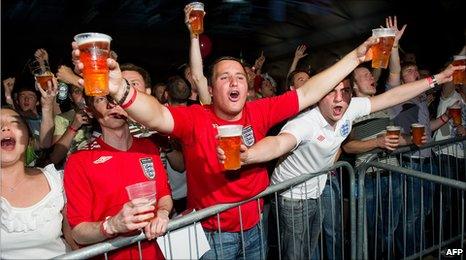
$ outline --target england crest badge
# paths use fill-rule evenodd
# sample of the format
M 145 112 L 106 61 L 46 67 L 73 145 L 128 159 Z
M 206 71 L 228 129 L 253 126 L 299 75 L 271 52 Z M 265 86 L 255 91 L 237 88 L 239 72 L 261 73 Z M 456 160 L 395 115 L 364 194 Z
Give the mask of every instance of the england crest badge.
M 152 158 L 141 158 L 140 161 L 141 167 L 145 176 L 149 179 L 152 180 L 155 178 L 155 173 L 156 175 L 154 164 Z
M 243 127 L 242 134 L 242 140 L 244 144 L 248 147 L 251 147 L 255 142 L 254 133 L 251 125 L 247 125 L 249 126 Z

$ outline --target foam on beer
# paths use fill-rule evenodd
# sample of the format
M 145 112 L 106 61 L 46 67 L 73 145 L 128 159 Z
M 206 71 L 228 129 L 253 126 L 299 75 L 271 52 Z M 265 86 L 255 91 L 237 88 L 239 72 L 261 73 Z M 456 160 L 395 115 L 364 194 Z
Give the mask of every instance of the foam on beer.
M 386 129 L 388 131 L 395 131 L 400 130 L 400 127 L 398 126 L 387 126 Z
M 224 125 L 222 126 L 217 126 L 218 134 L 221 137 L 226 137 L 241 136 L 242 134 L 242 125 Z
M 113 39 L 111 37 L 105 34 L 99 33 L 83 33 L 75 36 L 74 39 L 78 44 L 79 45 L 81 45 L 92 42 L 109 42 Z
M 424 127 L 424 125 L 418 123 L 414 123 L 410 126 L 414 128 Z

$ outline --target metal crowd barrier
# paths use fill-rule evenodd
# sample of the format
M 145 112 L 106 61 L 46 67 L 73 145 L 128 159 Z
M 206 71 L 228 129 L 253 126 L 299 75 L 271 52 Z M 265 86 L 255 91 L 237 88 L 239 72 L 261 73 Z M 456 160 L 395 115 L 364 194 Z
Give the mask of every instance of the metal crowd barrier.
M 373 154 L 357 169 L 358 175 L 358 196 L 357 245 L 357 259 L 376 259 L 383 258 L 388 259 L 395 258 L 413 259 L 436 253 L 438 259 L 446 256 L 446 249 L 460 248 L 464 250 L 465 234 L 464 192 L 466 188 L 465 176 L 466 172 L 466 162 L 464 158 L 466 151 L 466 138 L 461 137 L 430 143 L 419 148 L 414 146 L 403 147 L 392 153 Z M 398 165 L 386 163 L 388 158 L 396 158 Z M 421 150 L 431 151 L 428 157 L 422 157 Z
M 178 218 L 173 219 L 169 222 L 167 230 L 167 235 L 176 230 L 199 222 L 208 217 L 216 215 L 218 220 L 219 213 L 226 210 L 234 207 L 238 207 L 247 202 L 255 200 L 258 201 L 262 198 L 270 197 L 276 203 L 280 193 L 305 182 L 314 177 L 324 174 L 328 174 L 330 185 L 334 182 L 338 182 L 339 187 L 342 188 L 342 173 L 344 168 L 347 172 L 349 180 L 349 212 L 343 212 L 343 197 L 337 198 L 337 195 L 330 192 L 330 198 L 341 203 L 340 206 L 341 219 L 330 218 L 332 232 L 336 230 L 335 226 L 340 224 L 341 234 L 339 241 L 336 241 L 336 236 L 330 236 L 332 242 L 324 247 L 323 242 L 325 236 L 321 235 L 322 240 L 319 247 L 319 253 L 311 253 L 314 259 L 319 257 L 323 259 L 325 254 L 324 249 L 332 248 L 334 253 L 325 259 L 341 259 L 345 258 L 345 251 L 350 253 L 351 260 L 356 258 L 356 214 L 355 177 L 353 168 L 348 162 L 338 162 L 328 170 L 314 174 L 305 174 L 278 184 L 272 185 L 262 192 L 249 200 L 228 204 L 222 204 L 199 210 Z M 145 236 L 142 232 L 138 235 L 127 237 L 119 237 L 79 249 L 57 257 L 55 259 L 81 259 L 88 258 L 104 254 L 107 260 L 107 252 L 121 248 L 145 240 Z M 272 219 L 262 217 L 260 223 L 260 228 L 269 227 L 267 233 L 269 237 L 276 235 L 276 245 L 269 244 L 269 250 L 271 253 L 277 253 L 278 258 L 281 259 L 280 230 L 280 221 L 276 221 L 276 225 L 268 225 L 263 223 Z M 331 209 L 331 215 L 335 214 L 335 209 L 324 204 L 319 201 L 319 207 L 321 211 Z M 343 217 L 350 220 L 349 227 L 344 228 Z M 275 216 L 278 220 L 278 207 L 274 212 L 270 212 L 269 217 Z M 341 255 L 335 255 L 335 247 L 341 246 Z M 343 242 L 346 233 L 349 237 L 349 246 Z M 170 255 L 172 250 L 176 250 L 176 245 L 169 245 Z M 332 172 L 337 174 L 339 179 L 332 175 Z M 191 258 L 200 258 L 197 254 Z M 264 215 L 266 215 L 266 210 L 263 211 Z M 261 211 L 260 206 L 257 210 Z M 261 237 L 262 241 L 266 238 Z M 272 258 L 276 258 L 275 254 Z

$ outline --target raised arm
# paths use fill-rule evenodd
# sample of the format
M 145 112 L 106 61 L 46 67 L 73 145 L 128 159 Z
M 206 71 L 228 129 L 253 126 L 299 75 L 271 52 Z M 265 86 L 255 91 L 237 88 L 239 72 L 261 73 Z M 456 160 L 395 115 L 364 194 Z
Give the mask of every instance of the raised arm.
M 395 38 L 393 46 L 391 52 L 389 67 L 390 73 L 387 82 L 392 88 L 401 84 L 401 80 L 400 75 L 401 71 L 399 51 L 398 46 L 399 48 L 399 41 L 403 34 L 406 28 L 406 23 L 399 31 L 397 24 L 397 18 L 395 15 L 393 19 L 389 16 L 386 20 L 386 28 L 390 28 L 395 30 Z
M 300 60 L 308 55 L 309 54 L 305 53 L 307 49 L 307 46 L 303 44 L 304 45 L 300 45 L 296 48 L 293 60 L 291 65 L 287 74 L 287 76 L 296 69 L 297 65 L 299 61 Z
M 196 86 L 198 93 L 199 97 L 199 101 L 204 105 L 211 104 L 211 96 L 208 90 L 208 82 L 203 72 L 202 56 L 201 56 L 199 39 L 199 35 L 193 33 L 191 27 L 189 19 L 189 15 L 192 10 L 192 6 L 187 5 L 184 10 L 185 14 L 185 23 L 189 31 L 190 35 L 190 59 L 189 59 L 191 71 L 193 82 Z
M 58 91 L 56 78 L 53 78 L 52 83 L 48 82 L 48 90 L 43 90 L 36 81 L 36 84 L 41 94 L 41 101 L 42 117 L 40 127 L 39 144 L 40 148 L 48 148 L 52 146 L 52 141 L 54 130 L 54 108 L 55 98 Z
M 434 86 L 432 80 L 434 80 L 430 77 L 402 85 L 391 89 L 379 95 L 370 98 L 371 102 L 371 113 L 382 110 L 389 107 L 399 104 L 417 96 L 423 92 Z M 465 68 L 465 66 L 455 66 L 449 65 L 445 70 L 434 76 L 434 78 L 438 84 L 442 84 L 448 82 L 452 80 L 452 75 L 455 70 L 460 70 Z
M 372 56 L 370 52 L 368 52 L 369 48 L 378 41 L 378 39 L 371 37 L 357 48 L 348 54 L 335 64 L 323 71 L 310 78 L 303 86 L 297 89 L 299 104 L 299 110 L 303 110 L 311 105 L 316 103 L 335 87 L 340 82 L 348 75 L 362 62 L 370 60 Z
M 12 94 L 15 82 L 15 77 L 10 77 L 4 80 L 3 80 L 2 84 L 5 97 L 5 100 L 7 104 L 14 108 L 14 103 L 12 98 Z
M 168 134 L 173 131 L 174 123 L 173 118 L 168 108 L 158 102 L 156 98 L 145 93 L 137 92 L 135 88 L 129 86 L 123 78 L 118 63 L 110 57 L 107 61 L 109 69 L 109 90 L 110 94 L 120 105 L 127 106 L 126 110 L 131 117 L 136 121 L 151 129 L 153 129 L 159 132 Z M 73 41 L 72 46 L 73 50 L 72 52 L 73 62 L 75 65 L 75 70 L 79 75 L 83 68 L 83 63 L 79 61 L 80 52 L 77 43 Z M 80 79 L 78 84 L 83 85 L 83 80 Z

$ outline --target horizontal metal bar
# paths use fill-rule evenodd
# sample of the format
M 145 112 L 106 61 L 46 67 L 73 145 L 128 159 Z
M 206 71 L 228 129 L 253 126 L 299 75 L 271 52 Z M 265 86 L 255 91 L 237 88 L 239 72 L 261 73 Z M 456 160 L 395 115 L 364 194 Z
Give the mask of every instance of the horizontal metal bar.
M 435 175 L 401 167 L 379 162 L 369 162 L 368 165 L 377 168 L 383 169 L 394 172 L 398 172 L 404 174 L 425 180 L 426 180 L 444 185 L 452 187 L 457 189 L 466 190 L 466 182 L 451 179 Z
M 351 165 L 347 162 L 339 161 L 327 170 L 312 174 L 305 174 L 283 182 L 270 186 L 262 192 L 247 200 L 235 203 L 221 204 L 213 206 L 185 215 L 181 217 L 170 220 L 167 227 L 167 232 L 172 231 L 199 221 L 216 214 L 243 204 L 247 202 L 261 198 L 273 193 L 286 189 L 295 185 L 300 184 L 312 178 L 325 174 L 329 171 L 342 167 L 346 167 L 349 172 L 350 176 L 354 176 L 354 171 Z M 142 232 L 138 235 L 127 237 L 119 237 L 70 252 L 66 254 L 55 257 L 54 259 L 73 259 L 88 258 L 105 253 L 142 240 L 146 239 L 145 234 Z M 353 177 L 351 182 L 355 182 Z
M 419 257 L 430 253 L 434 251 L 439 249 L 439 245 L 434 245 L 436 246 L 433 246 L 420 252 L 414 254 L 404 259 L 407 259 L 405 260 L 415 259 L 419 259 Z M 461 235 L 456 236 L 446 241 L 442 241 L 442 246 L 444 247 L 461 239 Z

